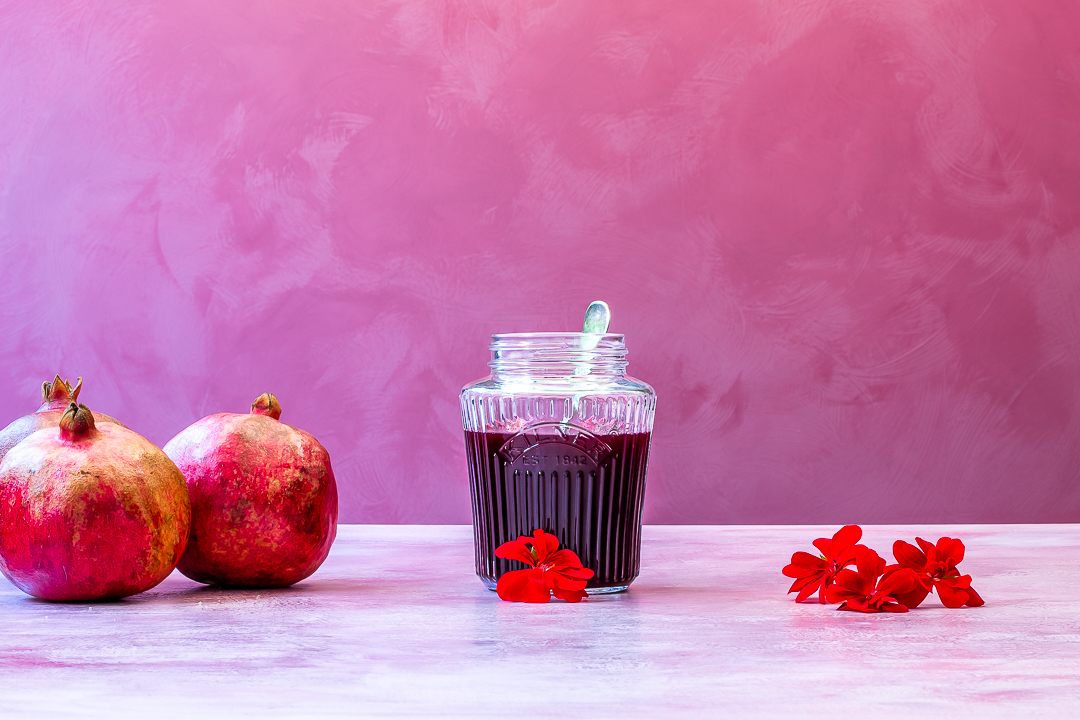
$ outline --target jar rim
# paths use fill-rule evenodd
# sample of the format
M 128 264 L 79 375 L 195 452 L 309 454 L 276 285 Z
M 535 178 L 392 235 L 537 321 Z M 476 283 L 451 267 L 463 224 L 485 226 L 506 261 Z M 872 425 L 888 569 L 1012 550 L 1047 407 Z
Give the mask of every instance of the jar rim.
M 524 339 L 535 338 L 539 339 L 572 338 L 608 339 L 616 341 L 625 341 L 625 335 L 621 333 L 589 333 L 568 331 L 570 332 L 526 332 L 504 333 L 493 333 L 491 337 L 493 341 L 501 339 Z
M 614 333 L 538 332 L 534 333 L 512 333 L 494 334 L 490 345 L 491 359 L 488 364 L 494 375 L 545 378 L 578 378 L 591 375 L 621 376 L 625 374 L 627 351 L 623 335 Z

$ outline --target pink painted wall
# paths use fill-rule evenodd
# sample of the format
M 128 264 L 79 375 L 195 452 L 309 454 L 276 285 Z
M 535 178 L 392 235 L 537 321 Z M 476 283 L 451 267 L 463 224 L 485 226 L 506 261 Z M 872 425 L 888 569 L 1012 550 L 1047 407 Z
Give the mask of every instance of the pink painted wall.
M 660 400 L 646 511 L 650 523 L 1080 521 L 1080 11 L 1074 3 L 1039 0 L 708 1 L 702 0 L 94 1 L 10 0 L 0 6 L 0 402 L 4 422 L 36 407 L 37 386 L 55 372 L 86 377 L 84 400 L 161 443 L 204 413 L 244 410 L 265 389 L 279 394 L 287 420 L 316 434 L 330 450 L 341 485 L 343 521 L 467 523 L 470 513 L 456 392 L 484 372 L 490 332 L 576 328 L 588 300 L 606 298 L 631 346 L 631 372 L 657 386 Z

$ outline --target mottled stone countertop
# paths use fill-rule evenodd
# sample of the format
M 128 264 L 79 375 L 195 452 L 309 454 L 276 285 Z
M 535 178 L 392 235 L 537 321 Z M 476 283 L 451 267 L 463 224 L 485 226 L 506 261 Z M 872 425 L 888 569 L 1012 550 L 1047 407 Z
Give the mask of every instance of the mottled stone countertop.
M 826 606 L 793 603 L 780 569 L 793 553 L 836 528 L 757 526 L 650 526 L 645 529 L 642 573 L 629 592 L 576 605 L 504 603 L 473 576 L 471 532 L 467 526 L 343 526 L 330 559 L 312 579 L 284 591 L 224 591 L 204 588 L 176 574 L 150 592 L 113 604 L 63 605 L 34 601 L 0 579 L 0 715 L 27 717 L 498 717 L 502 718 L 751 717 L 776 718 L 917 717 L 1079 717 L 1080 696 L 1080 525 L 868 526 L 863 540 L 887 557 L 894 538 L 957 536 L 967 542 L 968 556 L 962 565 L 987 605 L 948 611 L 933 596 L 918 610 L 902 615 L 845 613 Z

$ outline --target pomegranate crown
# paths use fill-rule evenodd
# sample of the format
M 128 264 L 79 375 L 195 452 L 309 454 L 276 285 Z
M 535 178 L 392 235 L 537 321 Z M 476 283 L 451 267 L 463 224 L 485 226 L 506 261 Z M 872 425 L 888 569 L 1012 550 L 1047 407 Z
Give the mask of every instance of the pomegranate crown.
M 96 432 L 96 424 L 93 414 L 85 404 L 77 404 L 72 401 L 68 406 L 60 420 L 60 435 L 64 440 L 73 441 L 79 440 L 90 436 Z
M 275 395 L 271 393 L 264 393 L 255 400 L 251 407 L 250 414 L 266 415 L 274 419 L 279 419 L 281 414 L 281 407 Z
M 47 381 L 42 384 L 42 394 L 43 402 L 42 409 L 60 409 L 71 403 L 77 403 L 82 383 L 82 378 L 78 377 L 74 387 L 67 381 L 62 379 L 57 374 L 52 382 Z

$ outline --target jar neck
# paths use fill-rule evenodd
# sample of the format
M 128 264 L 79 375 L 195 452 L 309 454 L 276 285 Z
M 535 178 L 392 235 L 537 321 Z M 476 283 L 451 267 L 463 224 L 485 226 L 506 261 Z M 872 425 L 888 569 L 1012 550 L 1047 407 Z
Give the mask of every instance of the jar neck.
M 614 378 L 625 376 L 627 352 L 623 334 L 548 333 L 506 333 L 492 335 L 490 369 L 493 378 L 537 379 Z

